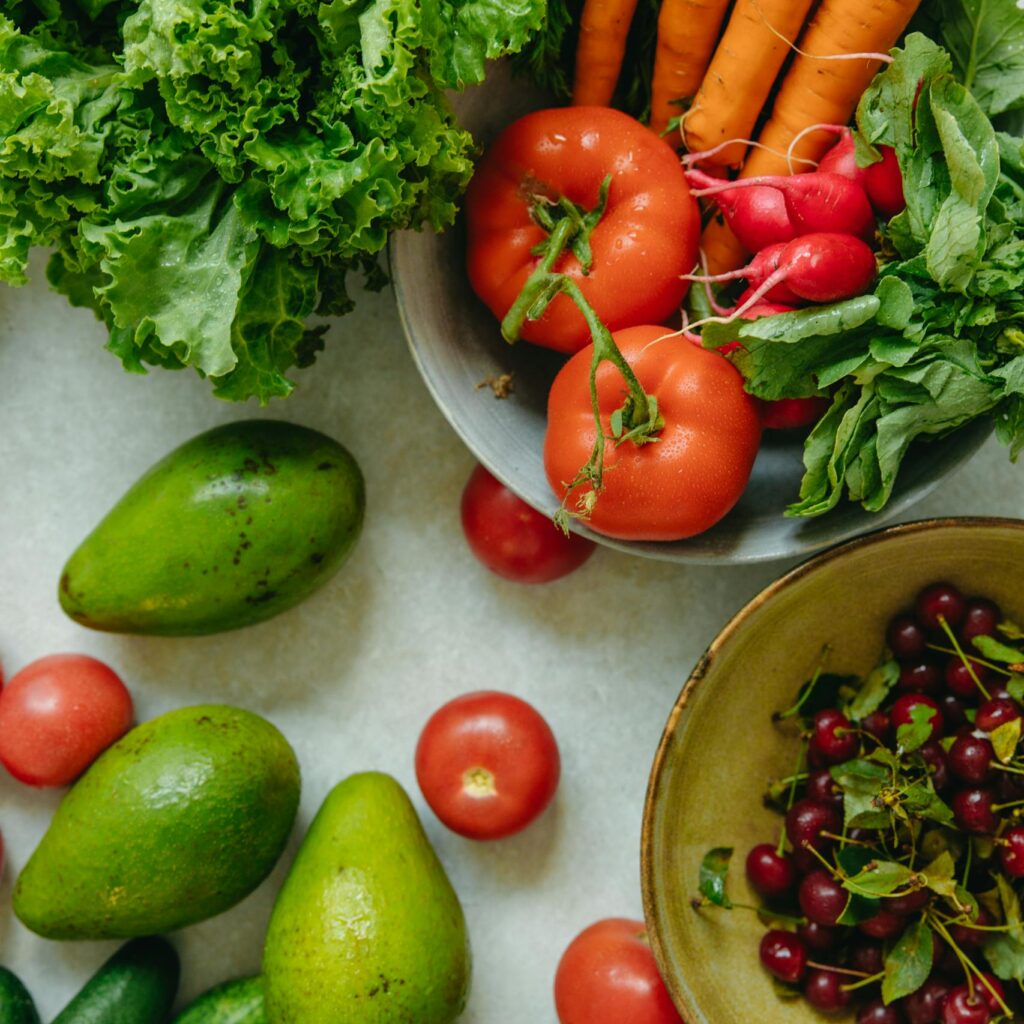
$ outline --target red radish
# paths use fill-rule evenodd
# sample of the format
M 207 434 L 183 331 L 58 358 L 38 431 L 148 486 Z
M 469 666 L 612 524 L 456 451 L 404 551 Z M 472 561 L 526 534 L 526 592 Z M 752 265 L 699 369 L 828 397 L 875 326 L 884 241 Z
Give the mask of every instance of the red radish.
M 831 400 L 823 397 L 810 397 L 807 398 L 783 399 L 763 402 L 762 425 L 764 429 L 786 430 L 806 427 L 819 420 L 831 405 Z
M 759 250 L 747 267 L 713 276 L 697 275 L 686 275 L 684 279 L 693 281 L 715 283 L 741 279 L 747 280 L 751 286 L 741 297 L 736 308 L 742 307 L 758 286 L 779 268 L 779 261 L 788 243 L 776 243 Z M 780 284 L 767 298 L 771 302 L 793 306 L 801 304 L 802 299 L 786 287 L 784 283 Z
M 783 193 L 789 218 L 798 235 L 825 232 L 847 234 L 871 242 L 875 235 L 875 214 L 865 190 L 855 182 L 838 174 L 816 171 L 788 176 L 772 176 L 754 177 L 730 183 L 718 183 L 709 187 L 698 187 L 692 194 L 698 197 L 713 197 L 722 193 L 754 188 L 771 187 L 779 190 Z M 687 177 L 694 185 L 702 186 L 694 171 L 687 171 Z
M 874 209 L 888 221 L 904 210 L 906 206 L 902 177 L 895 150 L 888 146 L 878 146 L 883 159 L 866 167 L 860 167 L 856 160 L 856 146 L 852 133 L 847 129 L 821 161 L 818 171 L 837 174 L 855 181 L 863 187 Z
M 713 197 L 730 228 L 744 247 L 756 254 L 769 245 L 791 241 L 798 235 L 787 208 L 784 194 L 778 188 L 764 188 L 736 189 L 730 188 Z M 723 184 L 720 179 L 694 168 L 687 173 L 688 181 L 703 188 L 718 188 Z

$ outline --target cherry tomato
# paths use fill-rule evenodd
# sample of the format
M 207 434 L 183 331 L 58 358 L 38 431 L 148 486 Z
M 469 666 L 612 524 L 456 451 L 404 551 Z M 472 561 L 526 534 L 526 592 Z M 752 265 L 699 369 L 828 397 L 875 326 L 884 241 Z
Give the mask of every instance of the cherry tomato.
M 0 760 L 11 775 L 23 783 L 40 787 L 66 786 L 80 775 L 104 750 L 131 727 L 133 716 L 132 700 L 122 681 L 107 665 L 85 655 L 61 654 L 42 658 L 30 664 L 12 677 L 0 695 Z
M 658 971 L 642 921 L 615 918 L 598 921 L 579 934 L 566 949 L 558 966 L 555 978 L 555 1003 L 560 1024 L 683 1024 Z
M 524 829 L 547 807 L 554 795 L 560 775 L 560 758 L 554 735 L 542 716 L 527 702 L 508 694 L 492 691 L 468 693 L 444 705 L 429 719 L 419 738 L 415 758 L 417 778 L 423 795 L 439 819 L 450 829 L 468 838 L 480 840 L 503 838 Z
M 666 337 L 666 328 L 644 325 L 621 331 L 612 336 L 647 394 L 655 396 L 665 424 L 656 443 L 606 442 L 604 484 L 588 521 L 591 529 L 622 539 L 667 541 L 693 536 L 713 526 L 736 504 L 748 481 L 762 433 L 757 402 L 744 391 L 742 377 L 723 355 L 699 348 L 680 337 Z M 572 480 L 590 457 L 595 437 L 595 423 L 590 394 L 591 351 L 588 347 L 568 360 L 550 388 L 544 458 L 547 479 L 559 498 L 565 494 L 564 481 Z M 597 370 L 597 393 L 606 437 L 611 435 L 610 417 L 623 403 L 625 382 L 618 368 L 604 361 Z M 568 501 L 573 507 L 582 487 Z
M 589 273 L 585 275 L 577 256 L 567 251 L 552 268 L 575 279 L 603 322 L 612 330 L 644 323 L 658 323 L 677 312 L 688 286 L 680 277 L 691 272 L 697 261 L 701 219 L 677 156 L 670 145 L 628 115 L 607 107 L 575 107 L 534 112 L 506 127 L 479 164 L 466 197 L 469 278 L 474 290 L 500 320 L 505 316 L 541 257 L 531 250 L 548 237 L 531 216 L 531 206 L 537 201 L 556 210 L 562 196 L 588 211 L 597 208 L 602 181 L 611 177 L 605 212 L 589 236 L 593 260 Z M 590 335 L 583 316 L 568 297 L 559 294 L 538 321 L 527 321 L 521 333 L 524 339 L 568 354 L 589 343 Z
M 549 518 L 534 510 L 495 478 L 482 466 L 477 465 L 467 483 L 461 499 L 461 517 L 463 530 L 471 551 L 484 566 L 504 578 L 521 583 L 544 583 L 563 577 L 581 566 L 593 554 L 596 544 L 576 534 L 565 535 Z

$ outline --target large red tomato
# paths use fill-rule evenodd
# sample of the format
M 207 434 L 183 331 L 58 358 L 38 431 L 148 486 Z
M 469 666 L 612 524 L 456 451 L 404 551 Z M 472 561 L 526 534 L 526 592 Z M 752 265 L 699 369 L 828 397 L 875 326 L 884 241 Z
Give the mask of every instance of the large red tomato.
M 565 951 L 558 966 L 555 981 L 555 1003 L 560 1024 L 682 1024 L 657 968 L 642 922 L 625 919 L 606 919 L 593 924 L 578 935 Z
M 605 442 L 604 484 L 587 523 L 595 530 L 620 539 L 668 541 L 690 537 L 711 527 L 731 510 L 746 486 L 759 446 L 761 431 L 758 403 L 744 391 L 742 377 L 729 361 L 657 326 L 640 326 L 618 332 L 612 337 L 646 393 L 655 397 L 665 425 L 650 444 Z M 544 460 L 549 484 L 563 498 L 567 484 L 588 461 L 595 441 L 596 428 L 590 392 L 591 354 L 589 347 L 575 355 L 559 372 L 549 394 Z M 626 391 L 623 375 L 611 362 L 602 362 L 597 371 L 597 393 L 605 435 L 610 435 L 611 415 L 622 406 Z M 573 509 L 577 497 L 573 494 L 567 503 Z
M 541 258 L 533 250 L 548 234 L 530 215 L 536 201 L 558 214 L 557 202 L 563 197 L 587 211 L 597 208 L 602 181 L 611 178 L 604 215 L 589 236 L 593 260 L 589 274 L 584 273 L 578 257 L 568 250 L 552 268 L 574 279 L 609 330 L 662 321 L 676 313 L 688 287 L 679 277 L 690 272 L 696 264 L 701 222 L 677 155 L 668 144 L 630 116 L 606 107 L 574 107 L 538 111 L 519 119 L 502 132 L 478 166 L 466 197 L 469 278 L 475 291 L 499 319 L 503 319 Z M 583 316 L 568 297 L 559 294 L 539 320 L 525 322 L 522 338 L 568 354 L 580 350 L 591 338 Z

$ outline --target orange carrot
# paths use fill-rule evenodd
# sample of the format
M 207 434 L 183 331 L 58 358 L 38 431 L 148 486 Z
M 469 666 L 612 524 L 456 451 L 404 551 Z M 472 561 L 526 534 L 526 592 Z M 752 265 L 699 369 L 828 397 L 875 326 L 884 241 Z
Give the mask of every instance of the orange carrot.
M 737 269 L 747 263 L 749 254 L 720 216 L 716 215 L 707 225 L 701 238 L 701 248 L 707 260 L 708 273 L 715 275 Z
M 800 50 L 783 81 L 770 118 L 758 139 L 764 146 L 783 154 L 803 129 L 819 124 L 847 124 L 861 96 L 879 69 L 878 60 L 845 60 L 823 59 L 847 54 L 888 51 L 896 44 L 919 5 L 921 0 L 864 0 L 854 5 L 847 0 L 823 0 L 799 43 Z M 786 159 L 764 149 L 753 150 L 743 169 L 743 177 L 789 173 Z M 831 132 L 814 132 L 803 136 L 793 149 L 793 158 L 820 159 L 836 139 Z
M 682 112 L 675 101 L 695 95 L 709 64 L 730 0 L 663 0 L 658 18 L 657 41 L 652 87 L 650 127 L 659 134 L 664 131 L 671 119 Z
M 692 152 L 708 150 L 728 140 L 749 138 L 790 50 L 788 41 L 797 39 L 813 0 L 737 0 L 723 36 L 682 126 L 686 146 Z M 744 157 L 745 146 L 738 144 L 725 148 L 711 158 L 711 162 L 723 166 L 738 166 Z
M 614 92 L 624 57 L 627 37 L 638 0 L 586 0 L 581 17 L 579 39 L 577 49 L 572 98 L 573 105 L 609 105 Z

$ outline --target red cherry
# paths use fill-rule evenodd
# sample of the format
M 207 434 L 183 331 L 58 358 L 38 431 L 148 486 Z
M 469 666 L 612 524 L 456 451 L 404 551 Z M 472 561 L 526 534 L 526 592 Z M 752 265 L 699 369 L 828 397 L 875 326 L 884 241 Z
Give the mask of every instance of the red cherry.
M 929 585 L 919 593 L 915 602 L 915 611 L 918 621 L 927 629 L 934 632 L 942 631 L 940 616 L 951 628 L 956 629 L 963 620 L 966 610 L 966 602 L 958 589 L 949 583 L 941 582 Z
M 936 739 L 942 732 L 944 725 L 941 710 L 937 702 L 926 695 L 915 693 L 902 695 L 896 700 L 891 709 L 890 715 L 893 728 L 898 731 L 899 726 L 912 723 L 912 713 L 915 708 L 923 706 L 932 709 L 934 713 L 930 716 L 931 728 L 930 740 Z
M 858 739 L 852 725 L 846 715 L 837 709 L 831 708 L 817 712 L 814 717 L 812 737 L 809 746 L 825 764 L 840 764 L 856 756 L 858 749 Z
M 843 987 L 849 982 L 844 976 L 832 971 L 814 968 L 808 972 L 803 987 L 804 996 L 813 1007 L 825 1013 L 836 1013 L 848 1006 L 852 998 L 852 994 Z
M 780 854 L 774 845 L 765 843 L 754 847 L 748 855 L 746 862 L 746 874 L 751 885 L 762 896 L 769 899 L 778 898 L 787 894 L 795 887 L 797 876 L 792 857 L 786 853 Z
M 1005 872 L 1013 878 L 1019 878 L 1024 877 L 1024 827 L 1016 826 L 1007 830 L 1001 838 L 999 850 L 1001 863 Z
M 760 959 L 764 967 L 774 976 L 785 983 L 796 984 L 801 980 L 806 971 L 808 956 L 806 948 L 797 936 L 791 932 L 780 930 L 770 930 L 763 937 L 760 944 Z
M 975 728 L 988 734 L 1000 726 L 1021 717 L 1021 712 L 1016 702 L 1007 697 L 993 697 L 979 707 L 975 721 Z
M 950 990 L 946 997 L 942 1011 L 942 1024 L 988 1024 L 992 1014 L 987 1003 L 976 990 L 973 994 L 967 985 L 960 985 Z

